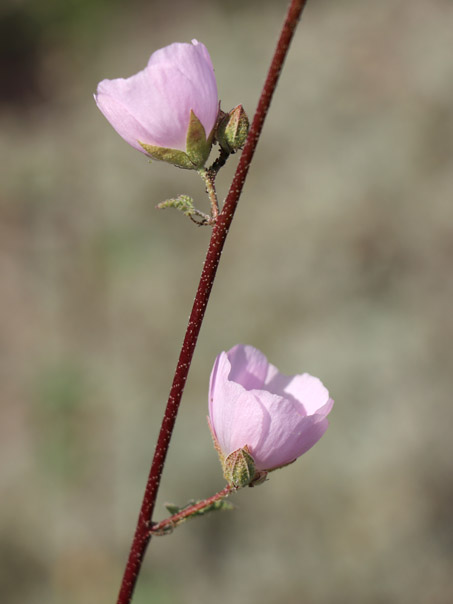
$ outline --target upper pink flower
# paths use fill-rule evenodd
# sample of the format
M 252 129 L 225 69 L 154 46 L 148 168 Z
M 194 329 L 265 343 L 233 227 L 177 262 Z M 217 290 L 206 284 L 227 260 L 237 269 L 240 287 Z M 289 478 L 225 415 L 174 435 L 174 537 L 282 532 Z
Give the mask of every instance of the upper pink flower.
M 247 446 L 258 471 L 268 471 L 290 463 L 307 451 L 321 438 L 328 426 L 327 416 L 331 410 L 334 402 L 319 379 L 306 373 L 294 376 L 285 376 L 269 363 L 263 354 L 252 346 L 237 345 L 228 352 L 222 352 L 216 359 L 210 380 L 209 412 L 211 427 L 224 459 L 233 452 Z
M 217 87 L 213 66 L 208 51 L 202 43 L 192 39 L 192 43 L 174 43 L 153 53 L 145 69 L 126 79 L 120 78 L 112 80 L 105 79 L 98 84 L 95 100 L 99 108 L 117 132 L 133 147 L 141 152 L 148 153 L 141 144 L 186 152 L 191 110 L 203 127 L 206 139 L 210 137 L 216 122 L 219 110 Z

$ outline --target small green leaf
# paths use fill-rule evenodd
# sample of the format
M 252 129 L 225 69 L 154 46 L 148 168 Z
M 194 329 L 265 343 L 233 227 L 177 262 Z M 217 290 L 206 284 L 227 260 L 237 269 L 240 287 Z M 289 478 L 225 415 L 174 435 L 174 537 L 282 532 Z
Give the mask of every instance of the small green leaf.
M 178 197 L 166 200 L 160 203 L 156 207 L 159 209 L 174 208 L 180 211 L 184 214 L 189 217 L 195 215 L 196 211 L 194 207 L 194 202 L 192 198 L 186 195 L 179 195 Z
M 203 167 L 209 155 L 212 143 L 212 137 L 211 135 L 207 141 L 205 130 L 202 124 L 192 110 L 191 111 L 189 125 L 186 142 L 186 151 L 188 156 L 197 169 Z
M 152 159 L 169 163 L 181 168 L 188 169 L 197 169 L 200 167 L 194 163 L 185 152 L 178 150 L 149 145 L 140 141 L 138 141 Z
M 169 199 L 159 203 L 156 207 L 159 209 L 173 208 L 181 212 L 188 217 L 194 222 L 199 225 L 207 224 L 211 224 L 211 217 L 203 212 L 194 207 L 194 200 L 190 197 L 186 195 L 180 195 L 176 198 Z M 194 217 L 202 219 L 197 221 Z
M 152 159 L 169 163 L 181 168 L 188 169 L 199 169 L 203 167 L 209 155 L 211 149 L 213 137 L 212 132 L 207 140 L 206 136 L 205 129 L 192 110 L 191 110 L 186 140 L 186 151 L 156 146 L 139 141 L 138 142 Z

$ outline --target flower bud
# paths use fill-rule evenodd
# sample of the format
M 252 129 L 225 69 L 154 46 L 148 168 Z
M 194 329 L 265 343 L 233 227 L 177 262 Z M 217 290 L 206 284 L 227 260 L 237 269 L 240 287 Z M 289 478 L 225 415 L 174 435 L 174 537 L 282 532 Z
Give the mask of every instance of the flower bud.
M 216 137 L 222 149 L 228 153 L 232 153 L 242 147 L 247 137 L 249 128 L 249 120 L 241 104 L 238 106 L 222 118 L 216 130 Z
M 253 458 L 250 454 L 247 445 L 243 448 L 241 448 L 233 452 L 224 459 L 223 464 L 224 476 L 228 483 L 229 484 L 239 488 L 246 486 L 251 483 L 255 475 L 255 467 Z
M 153 53 L 145 69 L 126 79 L 103 80 L 98 85 L 95 100 L 99 108 L 116 131 L 133 147 L 154 159 L 171 163 L 181 168 L 198 169 L 202 167 L 209 156 L 219 109 L 216 79 L 209 53 L 203 44 L 193 40 L 191 44 L 174 43 Z

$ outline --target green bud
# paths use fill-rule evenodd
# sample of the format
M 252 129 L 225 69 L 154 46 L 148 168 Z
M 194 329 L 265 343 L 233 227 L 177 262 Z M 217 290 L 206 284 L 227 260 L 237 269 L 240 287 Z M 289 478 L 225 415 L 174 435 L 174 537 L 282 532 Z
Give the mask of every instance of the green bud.
M 239 105 L 228 114 L 225 114 L 218 125 L 216 133 L 216 137 L 223 150 L 228 153 L 233 153 L 242 147 L 246 140 L 249 128 L 249 120 L 241 104 Z
M 225 459 L 223 463 L 224 477 L 230 485 L 240 488 L 246 486 L 251 483 L 255 476 L 255 466 L 254 461 L 246 444 L 246 446 L 233 452 Z

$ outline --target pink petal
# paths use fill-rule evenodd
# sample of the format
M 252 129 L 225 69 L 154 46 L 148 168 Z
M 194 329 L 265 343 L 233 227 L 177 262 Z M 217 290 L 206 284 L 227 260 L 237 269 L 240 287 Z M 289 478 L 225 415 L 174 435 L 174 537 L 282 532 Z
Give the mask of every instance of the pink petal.
M 262 388 L 266 377 L 269 365 L 266 357 L 258 350 L 251 346 L 237 345 L 228 352 L 228 358 L 231 364 L 231 371 L 228 377 L 229 379 L 242 385 L 247 390 Z
M 120 87 L 119 80 L 104 80 L 99 83 L 95 100 L 98 107 L 107 119 L 114 127 L 120 136 L 134 148 L 144 153 L 147 153 L 141 146 L 138 141 L 146 142 L 149 144 L 155 144 L 150 139 L 149 131 L 130 113 L 128 108 L 122 101 L 118 100 L 120 98 L 115 89 Z
M 262 390 L 257 396 L 265 410 L 267 420 L 268 431 L 262 435 L 259 447 L 251 451 L 257 470 L 269 470 L 291 462 L 307 451 L 321 438 L 328 426 L 328 422 L 323 415 L 316 415 L 306 416 L 298 403 L 287 399 L 279 399 L 276 395 L 272 395 Z
M 287 376 L 279 372 L 271 365 L 265 383 L 265 388 L 272 392 L 281 396 L 288 397 L 288 395 L 294 400 L 298 401 L 303 407 L 307 415 L 315 414 L 329 399 L 329 392 L 318 378 L 306 373 L 301 375 Z
M 219 443 L 222 450 L 226 456 L 232 452 L 247 445 L 251 451 L 259 446 L 264 427 L 263 425 L 266 420 L 263 410 L 259 402 L 254 396 L 247 392 L 243 392 L 238 396 L 231 396 L 230 398 L 226 392 L 225 400 L 226 404 L 222 407 L 221 430 L 218 436 Z
M 226 456 L 237 449 L 244 447 L 247 443 L 250 447 L 258 442 L 262 431 L 263 411 L 259 402 L 254 396 L 249 394 L 242 386 L 228 379 L 231 367 L 227 354 L 223 352 L 217 358 L 211 376 L 209 410 L 210 421 L 222 451 Z
M 192 110 L 204 126 L 207 138 L 216 123 L 218 112 L 218 99 L 217 84 L 211 59 L 205 46 L 194 39 L 191 44 L 175 43 L 157 51 L 150 57 L 148 67 L 152 67 L 159 71 L 167 72 L 171 67 L 177 69 L 178 74 L 173 83 L 178 85 L 168 87 L 167 101 L 173 104 L 174 108 L 181 111 L 185 117 Z M 184 82 L 184 88 L 177 83 L 177 76 Z

